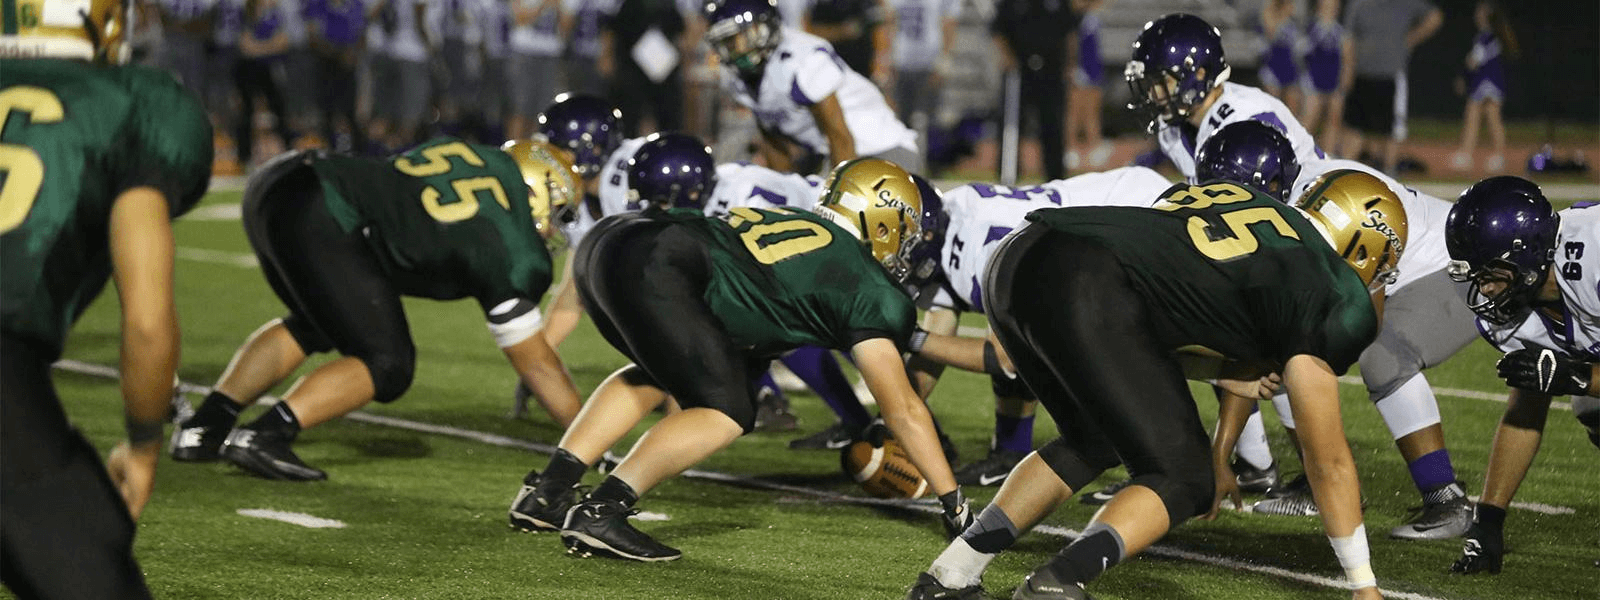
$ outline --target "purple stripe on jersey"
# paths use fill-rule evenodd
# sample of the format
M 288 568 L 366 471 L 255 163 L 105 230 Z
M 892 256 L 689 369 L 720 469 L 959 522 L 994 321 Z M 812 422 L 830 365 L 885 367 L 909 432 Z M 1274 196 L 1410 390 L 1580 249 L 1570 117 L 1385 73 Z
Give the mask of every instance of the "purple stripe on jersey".
M 1481 338 L 1495 347 L 1497 351 L 1505 352 L 1504 348 L 1499 344 L 1495 342 L 1495 338 L 1490 333 L 1483 318 L 1478 317 L 1474 319 L 1475 326 L 1479 333 Z
M 1583 202 L 1579 202 L 1574 204 L 1571 208 L 1581 209 L 1582 208 L 1587 208 L 1595 206 L 1600 205 L 1600 202 L 1592 201 L 1585 201 Z
M 969 302 L 973 310 L 972 311 L 980 314 L 984 312 L 982 302 L 982 292 L 980 283 L 978 277 L 973 276 L 971 283 L 971 292 Z
M 793 83 L 790 92 L 790 97 L 792 101 L 801 106 L 812 106 L 816 102 L 807 98 L 800 88 L 798 78 Z

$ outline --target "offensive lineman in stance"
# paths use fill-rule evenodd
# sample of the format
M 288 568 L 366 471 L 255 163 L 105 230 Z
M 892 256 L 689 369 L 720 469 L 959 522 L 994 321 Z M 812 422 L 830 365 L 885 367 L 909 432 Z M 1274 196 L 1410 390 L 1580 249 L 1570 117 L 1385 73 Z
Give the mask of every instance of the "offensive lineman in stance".
M 126 59 L 122 42 L 130 24 L 127 4 L 114 0 L 55 0 L 4 4 L 0 56 L 32 56 L 0 62 L 0 366 L 0 580 L 21 598 L 147 598 L 151 596 L 132 552 L 135 524 L 151 495 L 179 352 L 179 331 L 173 296 L 173 244 L 170 220 L 194 207 L 207 188 L 212 160 L 212 131 L 202 106 L 167 73 L 141 67 L 112 65 Z M 50 364 L 60 357 L 69 329 L 110 279 L 114 279 L 121 311 L 121 386 L 128 435 L 103 466 L 94 447 L 71 426 L 50 377 Z
M 551 214 L 568 208 L 577 188 L 567 153 L 544 142 L 518 141 L 496 148 L 441 137 L 390 159 L 377 160 L 312 152 L 291 152 L 274 159 L 251 178 L 243 198 L 243 224 L 269 285 L 289 309 L 288 316 L 268 322 L 247 339 L 200 408 L 174 432 L 171 452 L 176 460 L 205 461 L 222 458 L 262 478 L 301 481 L 326 479 L 326 473 L 302 462 L 289 447 L 300 431 L 354 411 L 370 402 L 394 402 L 411 386 L 416 354 L 400 297 L 405 295 L 444 300 L 476 298 L 498 346 L 557 423 L 567 426 L 578 412 L 580 399 L 558 356 L 537 332 L 541 319 L 537 303 L 551 283 L 551 261 L 545 238 L 552 229 Z M 286 394 L 283 401 L 251 423 L 232 430 L 239 412 L 299 368 L 309 354 L 332 350 L 343 355 L 308 374 Z
M 1359 502 L 1359 483 L 1339 412 L 1336 374 L 1346 371 L 1375 336 L 1384 292 L 1405 242 L 1406 220 L 1398 199 L 1377 179 L 1355 171 L 1328 173 L 1301 211 L 1232 182 L 1174 186 L 1153 209 L 1117 208 L 1044 209 L 1027 216 L 1031 223 L 1010 236 L 992 259 L 983 296 L 994 332 L 1025 382 L 1057 421 L 1063 436 L 1025 457 L 975 522 L 918 579 L 908 598 L 981 598 L 980 580 L 987 563 L 1082 486 L 1122 460 L 1133 477 L 1090 522 L 1083 535 L 1027 578 L 1013 598 L 1084 599 L 1084 584 L 1127 557 L 1140 552 L 1181 522 L 1215 507 L 1213 473 L 1228 473 L 1226 457 L 1214 457 L 1184 377 L 1222 379 L 1233 392 L 1255 398 L 1262 384 L 1248 380 L 1280 371 L 1290 394 L 1325 530 L 1359 598 L 1380 598 L 1370 564 Z M 1244 411 L 1237 411 L 1218 437 L 1231 441 L 1243 424 Z
M 511 524 L 530 530 L 558 530 L 570 551 L 642 561 L 672 561 L 682 554 L 634 528 L 626 520 L 641 495 L 753 430 L 757 379 L 775 354 L 806 344 L 850 351 L 878 401 L 885 421 L 943 504 L 947 531 L 957 531 L 972 519 L 937 439 L 931 416 L 907 379 L 901 357 L 915 321 L 915 307 L 900 285 L 921 231 L 919 191 L 906 172 L 885 160 L 857 159 L 835 168 L 816 213 L 786 209 L 735 208 L 724 218 L 708 218 L 698 210 L 662 210 L 674 200 L 643 192 L 689 188 L 636 177 L 629 185 L 652 203 L 641 213 L 611 217 L 599 223 L 574 255 L 581 295 L 603 337 L 634 361 L 601 384 L 561 441 L 560 449 L 543 470 L 530 472 L 510 508 Z M 683 408 L 652 426 L 609 476 L 587 496 L 578 500 L 575 486 L 586 469 L 669 395 Z

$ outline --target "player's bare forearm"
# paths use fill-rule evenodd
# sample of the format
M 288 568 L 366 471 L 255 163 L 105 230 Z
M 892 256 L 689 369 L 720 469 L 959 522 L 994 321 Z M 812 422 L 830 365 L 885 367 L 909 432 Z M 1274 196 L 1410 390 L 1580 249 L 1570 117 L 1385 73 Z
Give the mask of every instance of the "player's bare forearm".
M 173 295 L 173 242 L 166 199 L 152 188 L 137 188 L 121 194 L 111 211 L 110 237 L 114 275 L 122 311 L 121 381 L 128 419 L 142 423 L 159 423 L 166 418 L 179 351 L 179 328 Z
M 557 348 L 576 328 L 577 324 L 583 313 L 583 308 L 577 292 L 573 269 L 574 261 L 569 257 L 564 268 L 561 281 L 557 286 L 552 298 L 546 318 L 538 333 L 551 348 Z
M 856 158 L 856 145 L 847 124 L 836 94 L 831 95 L 812 105 L 810 111 L 818 126 L 826 137 L 829 147 L 829 159 L 835 164 Z
M 931 413 L 905 377 L 898 348 L 888 338 L 873 338 L 857 343 L 852 349 L 852 355 L 879 407 L 885 424 L 906 451 L 912 462 L 928 482 L 934 495 L 942 495 L 958 489 L 953 474 L 940 446 Z
M 764 128 L 760 128 L 762 142 L 760 146 L 761 154 L 769 169 L 781 172 L 793 172 L 793 160 L 790 155 L 787 143 L 772 132 Z
M 913 354 L 907 362 L 908 376 L 923 400 L 930 396 L 946 365 Z M 925 313 L 922 320 L 922 328 L 932 334 L 952 335 L 959 329 L 959 314 L 951 310 L 940 308 L 932 308 Z
M 930 332 L 918 356 L 947 366 L 978 373 L 985 373 L 983 357 L 985 339 L 963 337 L 948 335 L 941 335 Z
M 579 411 L 581 399 L 559 356 L 541 334 L 536 332 L 526 339 L 503 350 L 524 384 L 528 387 L 552 418 L 564 428 L 570 425 Z
M 1512 388 L 1507 409 L 1493 438 L 1481 502 L 1502 508 L 1508 506 L 1526 475 L 1540 447 L 1543 427 L 1547 419 L 1551 396 L 1542 393 Z
M 1360 488 L 1352 454 L 1344 434 L 1339 406 L 1337 379 L 1328 364 L 1320 358 L 1307 355 L 1297 355 L 1289 360 L 1284 370 L 1285 384 L 1289 390 L 1291 408 L 1296 422 L 1296 432 L 1302 449 L 1306 472 L 1322 517 L 1325 531 L 1330 537 L 1348 537 L 1363 523 L 1359 502 Z
M 1230 458 L 1235 449 L 1239 437 L 1250 414 L 1250 409 L 1256 400 L 1226 391 L 1218 391 L 1219 408 L 1218 421 L 1213 437 L 1213 467 L 1227 468 L 1230 462 Z M 1218 470 L 1219 475 L 1228 471 Z

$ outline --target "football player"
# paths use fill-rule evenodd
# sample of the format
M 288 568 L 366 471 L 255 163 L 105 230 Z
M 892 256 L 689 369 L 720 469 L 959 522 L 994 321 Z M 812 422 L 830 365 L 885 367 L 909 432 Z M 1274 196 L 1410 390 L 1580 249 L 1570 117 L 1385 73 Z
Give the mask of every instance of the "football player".
M 827 41 L 782 22 L 773 0 L 725 0 L 707 4 L 707 40 L 723 65 L 722 87 L 736 102 L 754 112 L 764 142 L 760 152 L 768 166 L 778 171 L 809 172 L 816 169 L 797 168 L 797 151 L 804 157 L 825 155 L 829 165 L 864 156 L 884 158 L 912 172 L 921 172 L 922 160 L 914 132 L 899 121 L 871 80 L 847 67 Z
M 1326 159 L 1297 163 L 1287 140 L 1275 128 L 1256 121 L 1244 121 L 1225 126 L 1201 148 L 1197 170 L 1200 178 L 1244 182 L 1289 201 L 1315 192 L 1313 187 L 1325 174 L 1337 170 L 1357 170 L 1377 178 L 1400 199 L 1407 216 L 1409 230 L 1407 246 L 1398 265 L 1398 278 L 1388 286 L 1384 314 L 1377 340 L 1360 356 L 1361 374 L 1370 396 L 1395 440 L 1423 502 L 1423 509 L 1409 522 L 1391 530 L 1390 536 L 1402 539 L 1441 539 L 1462 536 L 1470 525 L 1471 506 L 1446 451 L 1437 401 L 1422 370 L 1437 365 L 1477 339 L 1473 313 L 1467 306 L 1467 285 L 1452 282 L 1446 270 L 1448 263 L 1444 234 L 1449 202 L 1409 189 L 1373 168 L 1355 161 Z M 1254 512 L 1281 515 L 1316 515 L 1316 505 L 1303 474 L 1255 505 Z M 1273 397 L 1284 425 L 1293 437 L 1294 423 L 1286 395 Z
M 0 581 L 21 598 L 147 598 L 151 596 L 132 551 L 135 524 L 151 495 L 179 354 L 179 324 L 173 300 L 174 243 L 169 221 L 193 208 L 207 189 L 212 161 L 212 127 L 200 102 L 165 71 L 126 65 L 129 3 L 113 0 L 52 0 L 48 2 L 8 2 L 1 6 L 0 59 L 0 311 L 0 552 Z M 121 316 L 121 387 L 127 436 L 102 464 L 94 446 L 71 426 L 51 380 L 50 365 L 60 357 L 70 328 L 110 278 L 115 281 Z
M 481 307 L 497 345 L 556 422 L 565 427 L 576 417 L 580 399 L 559 357 L 537 332 L 542 318 L 537 304 L 551 282 L 551 261 L 545 238 L 552 231 L 551 215 L 569 207 L 578 185 L 566 152 L 541 141 L 515 141 L 498 148 L 442 137 L 386 160 L 313 152 L 283 153 L 251 177 L 243 197 L 243 225 L 269 285 L 288 309 L 288 316 L 265 323 L 244 342 L 203 404 L 173 435 L 171 453 L 179 461 L 207 461 L 221 458 L 255 475 L 271 479 L 301 481 L 326 479 L 326 473 L 301 461 L 290 447 L 301 431 L 376 402 L 397 400 L 412 383 L 416 356 L 401 296 L 449 300 L 472 297 Z M 341 357 L 317 368 L 292 387 L 280 403 L 249 424 L 233 429 L 238 413 L 292 373 L 310 354 L 337 350 Z
M 1262 90 L 1229 82 L 1231 70 L 1226 60 L 1219 32 L 1207 22 L 1193 15 L 1174 13 L 1147 23 L 1133 45 L 1132 59 L 1126 65 L 1124 75 L 1134 98 L 1128 107 L 1143 114 L 1148 132 L 1155 133 L 1161 150 L 1187 179 L 1195 183 L 1195 152 L 1217 131 L 1229 123 L 1246 120 L 1262 121 L 1280 130 L 1290 141 L 1299 160 L 1303 162 L 1325 156 L 1312 137 L 1282 102 Z
M 924 209 L 940 213 L 925 235 L 933 237 L 920 247 L 913 274 L 920 304 L 926 309 L 921 333 L 913 337 L 914 356 L 912 363 L 920 393 L 929 395 L 946 365 L 989 374 L 996 402 L 994 432 L 988 457 L 965 465 L 955 472 L 961 485 L 998 486 L 1017 463 L 1032 450 L 1034 413 L 1037 403 L 1028 389 L 1005 364 L 994 342 L 955 337 L 960 312 L 984 313 L 981 279 L 996 248 L 1007 234 L 1026 223 L 1026 213 L 1045 208 L 1092 206 L 1151 206 L 1172 183 L 1157 173 L 1144 167 L 1127 167 L 1101 173 L 1090 173 L 1026 188 L 976 183 L 959 186 L 943 194 L 941 203 L 927 201 L 942 196 L 930 186 L 923 190 Z
M 1009 236 L 990 261 L 983 298 L 994 332 L 1024 380 L 1056 420 L 1062 436 L 1024 458 L 977 520 L 918 579 L 908 598 L 975 596 L 986 564 L 1069 496 L 1121 458 L 1134 478 L 1095 515 L 1081 536 L 1027 577 L 1014 598 L 1087 599 L 1083 585 L 1148 546 L 1186 519 L 1215 510 L 1213 475 L 1229 468 L 1225 458 L 1207 460 L 1210 445 L 1184 378 L 1222 378 L 1231 390 L 1251 398 L 1264 384 L 1253 377 L 1279 371 L 1290 393 L 1325 530 L 1358 598 L 1379 598 L 1362 522 L 1359 482 L 1339 414 L 1337 374 L 1346 371 L 1375 337 L 1384 294 L 1405 242 L 1406 224 L 1402 204 L 1379 180 L 1357 171 L 1329 172 L 1301 210 L 1234 183 L 1174 186 L 1153 209 L 1117 207 L 1043 210 L 1029 214 L 1030 224 Z
M 1590 243 L 1600 247 L 1600 211 L 1587 207 L 1555 211 L 1534 183 L 1511 175 L 1484 179 L 1462 193 L 1447 217 L 1445 232 L 1452 277 L 1471 286 L 1471 303 L 1484 339 L 1506 354 L 1497 364 L 1498 374 L 1510 387 L 1508 406 L 1492 442 L 1484 489 L 1461 555 L 1450 568 L 1458 573 L 1499 572 L 1503 564 L 1506 511 L 1538 451 L 1552 396 L 1571 395 L 1573 413 L 1588 430 L 1590 441 L 1600 448 L 1600 392 L 1594 384 L 1600 333 L 1600 308 L 1595 275 L 1600 272 L 1600 253 L 1585 250 Z
M 815 213 L 788 209 L 736 209 L 721 219 L 653 204 L 646 211 L 608 218 L 593 231 L 576 253 L 581 294 L 604 338 L 635 362 L 614 373 L 595 392 L 543 471 L 530 471 L 509 510 L 512 524 L 531 530 L 558 530 L 569 551 L 641 561 L 672 561 L 682 555 L 627 523 L 639 497 L 753 429 L 755 412 L 755 381 L 775 355 L 806 343 L 850 351 L 879 401 L 885 421 L 940 500 L 947 530 L 958 530 L 972 517 L 939 446 L 930 415 L 906 378 L 901 356 L 914 324 L 915 308 L 901 286 L 910 253 L 920 237 L 918 189 L 903 170 L 883 160 L 857 159 L 837 166 L 825 187 L 825 198 Z M 575 488 L 585 470 L 669 395 L 683 408 L 652 425 L 604 482 L 580 499 Z

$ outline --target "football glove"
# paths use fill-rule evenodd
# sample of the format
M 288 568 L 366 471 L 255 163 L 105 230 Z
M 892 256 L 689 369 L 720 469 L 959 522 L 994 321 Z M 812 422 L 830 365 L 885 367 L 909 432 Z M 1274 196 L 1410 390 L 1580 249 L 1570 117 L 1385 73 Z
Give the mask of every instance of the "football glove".
M 1520 349 L 1507 354 L 1497 362 L 1498 375 L 1511 387 L 1555 395 L 1582 395 L 1587 393 L 1591 376 L 1591 364 L 1548 349 Z
M 1475 522 L 1466 534 L 1462 554 L 1451 566 L 1451 571 L 1455 573 L 1470 574 L 1485 571 L 1496 575 L 1501 571 L 1504 551 L 1503 542 L 1503 532 L 1497 528 L 1485 526 Z
M 938 499 L 942 506 L 941 520 L 948 538 L 953 540 L 969 527 L 976 519 L 971 507 L 971 503 L 959 489 L 942 495 Z

